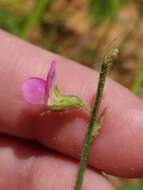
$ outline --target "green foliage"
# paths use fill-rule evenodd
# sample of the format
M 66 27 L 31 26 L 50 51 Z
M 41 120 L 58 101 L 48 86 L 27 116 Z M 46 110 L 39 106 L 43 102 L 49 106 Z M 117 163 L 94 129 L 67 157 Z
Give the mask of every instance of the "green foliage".
M 51 4 L 52 0 L 36 0 L 34 5 L 33 8 L 28 15 L 24 16 L 20 15 L 20 16 L 17 15 L 13 12 L 8 9 L 9 8 L 0 7 L 0 28 L 4 29 L 5 30 L 15 34 L 23 38 L 28 38 L 30 33 L 35 25 L 39 23 L 40 20 L 43 15 L 45 9 Z M 10 2 L 10 4 L 15 3 L 19 3 L 23 0 L 14 0 Z M 6 2 L 9 3 L 9 1 Z
M 9 32 L 13 33 L 17 35 L 19 34 L 20 29 L 22 26 L 24 22 L 24 18 L 22 16 L 20 17 L 18 16 L 13 12 L 5 8 L 1 7 L 0 8 L 0 28 L 1 28 Z
M 38 24 L 41 18 L 42 17 L 45 10 L 52 2 L 52 0 L 36 0 L 34 6 L 29 15 L 26 22 L 24 27 L 21 33 L 20 32 L 20 37 L 24 38 L 24 39 L 28 38 L 31 31 L 36 24 Z
M 128 186 L 124 186 L 118 189 L 119 190 L 143 190 L 143 186 L 133 185 L 126 185 Z
M 115 14 L 121 6 L 123 4 L 127 2 L 129 0 L 89 0 L 89 12 L 92 17 L 92 19 L 94 23 L 98 23 L 104 21 L 104 20 L 109 18 Z

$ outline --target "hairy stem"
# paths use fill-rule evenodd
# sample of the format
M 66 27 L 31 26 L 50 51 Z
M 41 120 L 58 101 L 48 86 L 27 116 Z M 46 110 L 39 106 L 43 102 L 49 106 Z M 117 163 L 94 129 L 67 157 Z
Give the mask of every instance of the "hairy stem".
M 84 174 L 87 165 L 90 149 L 94 139 L 98 134 L 98 130 L 97 130 L 99 127 L 97 115 L 100 105 L 102 97 L 104 87 L 108 71 L 114 60 L 117 56 L 118 52 L 118 49 L 113 49 L 107 53 L 104 58 L 102 63 L 101 68 L 98 85 L 97 90 L 96 97 L 90 119 L 88 128 L 83 147 L 80 163 L 78 174 L 75 187 L 75 190 L 81 190 Z
M 20 37 L 25 38 L 23 39 L 27 39 L 28 38 L 30 33 L 33 28 L 33 26 L 37 24 L 39 21 L 41 17 L 42 16 L 45 9 L 52 1 L 53 0 L 36 0 L 35 4 L 32 10 L 31 9 L 31 13 L 30 13 L 28 18 L 21 33 L 20 32 Z

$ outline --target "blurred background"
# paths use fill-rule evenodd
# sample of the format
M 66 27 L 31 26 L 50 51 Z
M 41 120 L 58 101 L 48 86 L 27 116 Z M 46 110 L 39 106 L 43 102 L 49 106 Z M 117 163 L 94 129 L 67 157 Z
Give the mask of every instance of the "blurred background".
M 133 91 L 137 95 L 143 98 L 143 0 L 66 0 L 0 0 L 0 28 L 16 35 L 34 44 L 79 62 L 79 63 L 98 70 L 99 68 L 102 57 L 106 49 L 114 46 L 118 46 L 120 50 L 120 54 L 111 71 L 110 77 L 119 82 Z M 112 183 L 116 186 L 118 190 L 143 190 L 143 179 L 121 179 L 111 176 L 107 176 Z

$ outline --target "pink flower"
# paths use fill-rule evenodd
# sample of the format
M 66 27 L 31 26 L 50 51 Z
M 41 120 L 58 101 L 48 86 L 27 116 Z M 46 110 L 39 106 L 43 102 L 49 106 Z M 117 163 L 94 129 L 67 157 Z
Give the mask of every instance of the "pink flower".
M 52 93 L 50 93 L 50 91 L 53 85 L 53 81 L 55 77 L 56 61 L 52 61 L 46 80 L 40 79 L 42 78 L 34 77 L 30 78 L 25 81 L 22 87 L 22 90 L 24 98 L 29 104 L 36 106 L 46 105 L 48 111 L 63 111 L 71 109 L 83 108 L 84 110 L 89 112 L 89 110 L 84 103 L 78 96 L 72 95 L 64 95 L 59 89 L 57 85 L 54 86 L 52 90 Z M 50 102 L 49 99 L 49 94 L 50 96 Z
M 48 104 L 48 100 L 51 87 L 52 87 L 53 81 L 55 77 L 56 62 L 57 61 L 53 60 L 50 67 L 46 80 L 40 79 L 42 78 L 34 77 L 30 78 L 25 81 L 22 87 L 22 89 L 23 95 L 26 101 L 32 105 L 36 105 L 35 106 L 39 105 L 43 105 Z

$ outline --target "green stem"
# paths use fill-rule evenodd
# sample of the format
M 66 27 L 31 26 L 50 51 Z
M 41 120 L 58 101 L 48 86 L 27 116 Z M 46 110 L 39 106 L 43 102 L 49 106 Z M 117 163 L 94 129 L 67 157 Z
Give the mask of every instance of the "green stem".
M 84 173 L 87 165 L 90 149 L 91 146 L 95 137 L 97 136 L 97 129 L 99 128 L 97 115 L 101 101 L 104 87 L 108 71 L 115 58 L 117 57 L 118 51 L 117 49 L 112 49 L 112 51 L 108 52 L 105 56 L 102 63 L 101 68 L 98 85 L 97 89 L 96 98 L 91 115 L 89 123 L 88 130 L 86 135 L 85 140 L 83 147 L 80 163 L 78 174 L 75 187 L 75 190 L 81 190 L 81 188 L 83 180 Z
M 28 38 L 30 33 L 31 33 L 31 31 L 33 28 L 39 21 L 41 17 L 42 16 L 45 9 L 49 4 L 50 6 L 50 4 L 52 0 L 37 0 L 28 18 L 22 31 L 20 34 L 20 37 L 24 39 L 27 39 Z
M 141 66 L 138 73 L 137 77 L 133 84 L 132 90 L 134 93 L 135 94 L 138 96 L 140 96 L 140 90 L 141 86 L 143 83 L 143 66 Z

